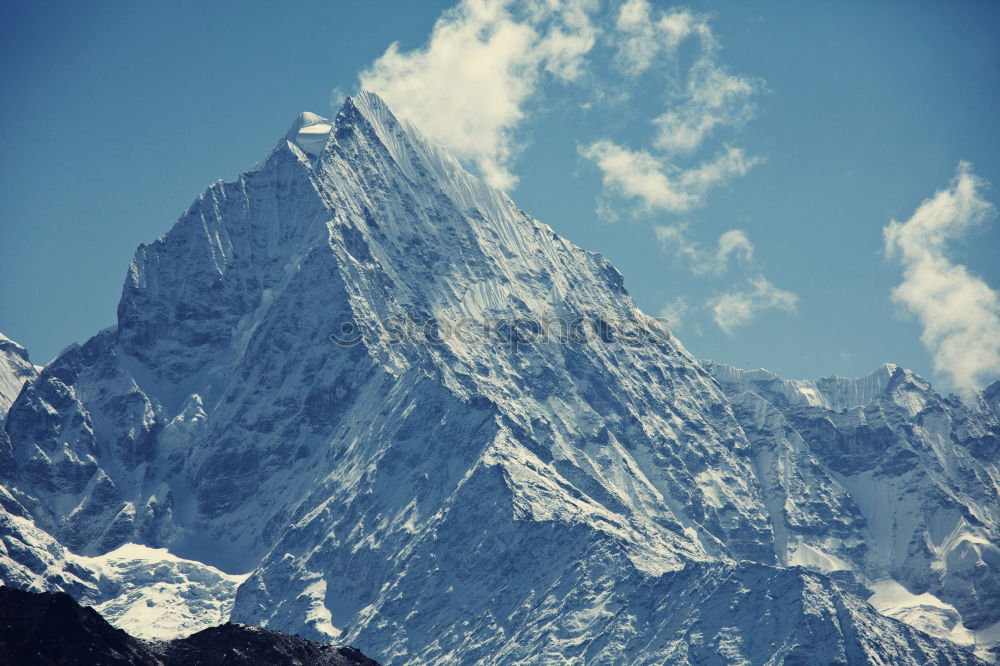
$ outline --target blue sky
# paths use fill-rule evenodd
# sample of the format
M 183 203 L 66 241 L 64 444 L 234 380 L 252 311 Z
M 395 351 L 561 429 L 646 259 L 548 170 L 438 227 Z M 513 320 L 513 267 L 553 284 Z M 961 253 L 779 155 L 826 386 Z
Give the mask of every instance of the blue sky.
M 865 374 L 884 361 L 900 362 L 950 389 L 980 385 L 1000 374 L 1000 226 L 990 205 L 1000 204 L 1000 9 L 991 2 L 753 3 L 562 2 L 554 11 L 543 3 L 469 0 L 438 21 L 453 2 L 335 2 L 5 3 L 0 10 L 0 286 L 0 330 L 26 345 L 36 362 L 46 362 L 63 347 L 113 323 L 123 276 L 135 246 L 163 234 L 197 195 L 214 179 L 231 179 L 265 155 L 302 109 L 325 114 L 364 82 L 494 184 L 507 188 L 520 206 L 578 244 L 608 256 L 624 273 L 627 286 L 644 311 L 670 316 L 679 336 L 694 354 L 744 367 L 766 367 L 788 377 Z

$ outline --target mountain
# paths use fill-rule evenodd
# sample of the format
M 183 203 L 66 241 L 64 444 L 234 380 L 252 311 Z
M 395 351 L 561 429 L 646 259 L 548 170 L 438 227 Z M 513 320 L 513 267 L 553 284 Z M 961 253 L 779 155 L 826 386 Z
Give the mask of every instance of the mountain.
M 72 665 L 187 666 L 224 664 L 228 666 L 268 664 L 275 666 L 379 666 L 351 647 L 335 647 L 263 630 L 232 624 L 207 629 L 183 639 L 157 643 L 145 643 L 111 626 L 93 609 L 79 606 L 70 596 L 62 593 L 33 593 L 2 586 L 0 590 L 0 651 L 5 663 L 25 665 Z
M 874 594 L 871 602 L 886 614 L 906 620 L 929 633 L 967 645 L 991 646 L 1000 642 L 1000 428 L 987 396 L 1000 393 L 1000 381 L 982 393 L 979 404 L 969 407 L 956 397 L 942 398 L 918 375 L 892 364 L 860 379 L 829 378 L 816 381 L 788 381 L 762 370 L 749 372 L 708 362 L 704 366 L 719 380 L 753 446 L 754 467 L 774 526 L 777 556 L 781 564 L 806 566 L 829 573 L 857 575 Z
M 944 560 L 854 542 L 882 530 L 847 479 L 887 440 L 881 428 L 849 430 L 846 402 L 882 396 L 884 388 L 831 389 L 822 408 L 833 430 L 791 422 L 783 439 L 757 422 L 792 418 L 791 411 L 729 381 L 717 365 L 702 366 L 671 333 L 636 308 L 614 266 L 564 240 L 476 178 L 371 93 L 347 99 L 334 120 L 303 113 L 267 158 L 233 182 L 213 184 L 163 237 L 138 249 L 124 283 L 117 325 L 62 353 L 22 390 L 6 418 L 2 482 L 32 527 L 78 558 L 99 558 L 135 543 L 211 569 L 238 584 L 231 614 L 233 621 L 358 646 L 384 663 L 562 662 L 877 663 L 979 663 L 969 651 L 880 614 L 865 601 L 878 581 L 923 585 L 951 605 L 971 632 L 993 623 L 996 494 L 983 496 L 996 476 L 996 411 L 952 408 L 936 431 L 968 434 L 947 474 L 900 476 L 916 496 L 962 513 L 964 542 L 945 574 L 899 571 Z M 156 569 L 144 568 L 134 594 L 108 612 L 123 618 L 156 584 Z M 841 445 L 843 462 L 823 463 L 798 440 Z M 931 515 L 916 532 L 941 537 Z

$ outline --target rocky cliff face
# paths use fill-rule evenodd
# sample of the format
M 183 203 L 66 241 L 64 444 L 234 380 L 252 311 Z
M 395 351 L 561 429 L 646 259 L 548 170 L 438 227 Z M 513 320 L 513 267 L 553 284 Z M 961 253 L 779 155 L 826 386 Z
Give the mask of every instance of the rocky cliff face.
M 838 575 L 857 575 L 873 590 L 900 583 L 906 594 L 893 600 L 876 598 L 891 615 L 908 618 L 923 629 L 967 643 L 994 643 L 1000 636 L 1000 509 L 1000 426 L 987 404 L 1000 383 L 983 392 L 981 401 L 970 408 L 955 397 L 941 398 L 923 379 L 897 366 L 885 365 L 869 376 L 855 380 L 832 378 L 814 382 L 788 381 L 762 371 L 746 372 L 719 364 L 706 364 L 732 401 L 738 417 L 754 448 L 754 464 L 775 530 L 776 555 L 783 564 L 807 566 Z
M 863 543 L 877 520 L 846 476 L 893 466 L 878 456 L 901 422 L 854 414 L 886 393 L 881 379 L 835 387 L 815 385 L 816 403 L 755 393 L 734 372 L 706 371 L 670 333 L 638 310 L 609 262 L 570 244 L 468 173 L 371 94 L 350 98 L 332 121 L 304 113 L 267 159 L 232 183 L 213 184 L 165 236 L 139 249 L 127 275 L 116 326 L 63 353 L 22 391 L 5 421 L 9 445 L 4 483 L 35 526 L 78 554 L 96 558 L 133 541 L 247 577 L 237 591 L 232 619 L 324 640 L 351 641 L 384 662 L 547 661 L 698 662 L 711 652 L 727 663 L 785 661 L 831 655 L 850 661 L 888 651 L 901 663 L 973 663 L 971 654 L 882 617 L 857 597 L 866 583 L 917 563 L 933 571 L 934 558 L 912 548 Z M 973 586 L 980 600 L 965 605 L 969 627 L 990 623 L 988 568 L 996 539 L 987 482 L 967 478 L 995 465 L 995 414 L 949 404 L 947 428 L 970 433 L 969 455 L 928 482 L 907 476 L 918 494 L 976 495 L 975 535 L 966 576 L 927 574 L 921 584 Z M 838 442 L 820 458 L 801 451 L 822 435 Z M 771 631 L 758 636 L 751 628 L 764 612 L 774 619 Z M 916 532 L 943 538 L 929 517 Z M 794 410 L 831 425 L 790 421 Z M 820 573 L 786 568 L 801 563 Z

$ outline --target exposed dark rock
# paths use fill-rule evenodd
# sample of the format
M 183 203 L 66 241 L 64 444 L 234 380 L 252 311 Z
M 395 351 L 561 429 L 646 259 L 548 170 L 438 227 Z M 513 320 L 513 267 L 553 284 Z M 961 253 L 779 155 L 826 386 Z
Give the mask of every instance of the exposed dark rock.
M 0 663 L 21 666 L 47 665 L 114 666 L 234 666 L 238 665 L 301 666 L 379 666 L 356 649 L 316 643 L 302 638 L 237 624 L 228 624 L 204 630 L 186 638 L 165 642 L 145 642 L 113 627 L 91 608 L 78 605 L 70 596 L 62 593 L 32 593 L 0 585 Z

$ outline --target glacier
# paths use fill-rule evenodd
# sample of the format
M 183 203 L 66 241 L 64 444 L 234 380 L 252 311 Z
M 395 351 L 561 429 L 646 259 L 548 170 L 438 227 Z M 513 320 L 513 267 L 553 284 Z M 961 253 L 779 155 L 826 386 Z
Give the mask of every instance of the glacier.
M 999 382 L 968 403 L 939 395 L 915 374 L 888 364 L 867 378 L 794 381 L 695 359 L 670 331 L 638 309 L 609 261 L 570 243 L 471 174 L 370 92 L 348 98 L 333 120 L 303 112 L 268 157 L 234 181 L 213 183 L 164 236 L 138 248 L 125 279 L 116 325 L 65 351 L 39 371 L 11 363 L 0 387 L 12 400 L 0 434 L 1 577 L 9 586 L 68 591 L 132 632 L 163 638 L 227 619 L 328 642 L 351 643 L 383 663 L 823 663 L 974 664 L 991 657 L 1000 613 Z M 386 322 L 493 325 L 493 335 L 392 336 Z M 539 340 L 519 323 L 579 322 L 603 332 L 585 339 Z

